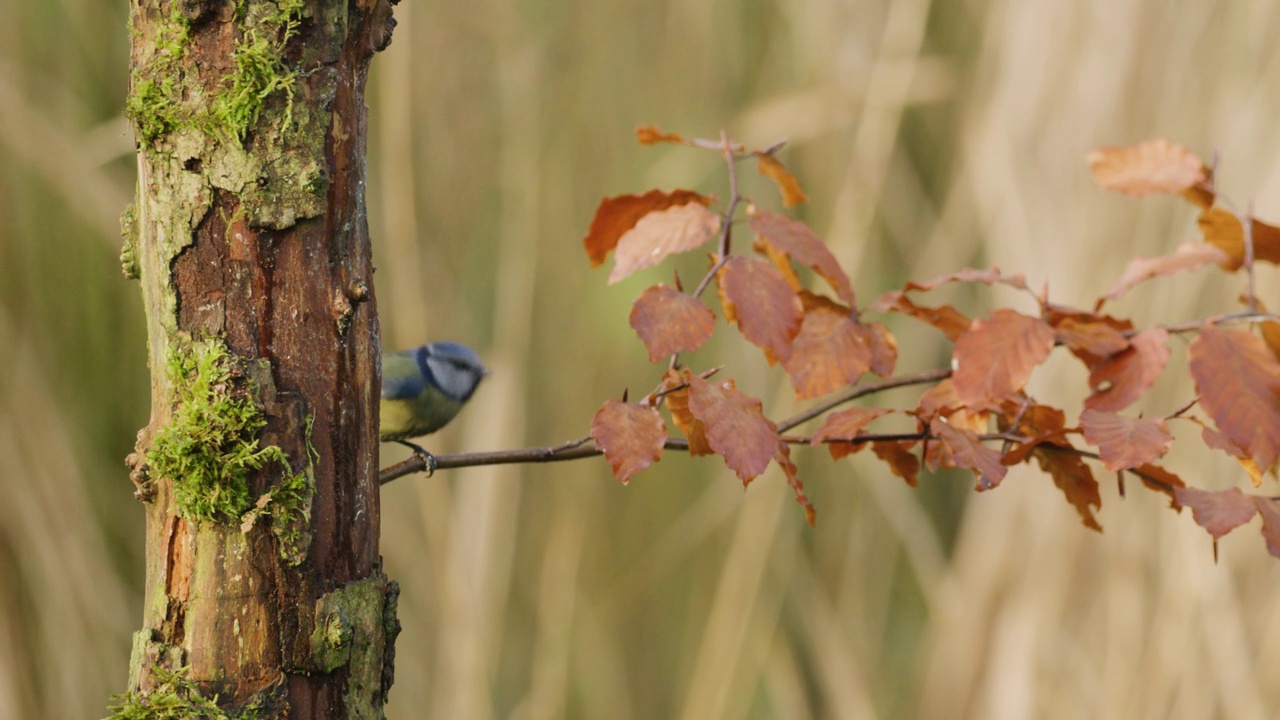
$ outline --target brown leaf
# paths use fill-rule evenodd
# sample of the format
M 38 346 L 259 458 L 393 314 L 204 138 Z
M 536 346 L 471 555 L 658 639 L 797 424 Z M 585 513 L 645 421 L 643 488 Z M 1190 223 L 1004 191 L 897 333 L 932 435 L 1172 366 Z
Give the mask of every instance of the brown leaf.
M 812 527 L 816 527 L 816 511 L 804 491 L 803 483 L 798 476 L 798 468 L 791 459 L 789 447 L 786 443 L 779 440 L 775 452 L 774 459 L 783 471 L 789 484 L 792 488 L 797 502 L 804 510 L 808 524 Z
M 800 291 L 805 311 L 801 327 L 791 346 L 791 355 L 783 363 L 799 399 L 818 397 L 853 383 L 870 368 L 873 358 L 873 331 L 860 324 L 849 308 L 806 291 Z
M 1262 534 L 1266 542 L 1269 553 L 1275 557 L 1280 558 L 1280 504 L 1275 499 L 1253 495 L 1253 500 L 1258 512 L 1262 519 Z
M 871 371 L 884 378 L 890 378 L 894 374 L 898 357 L 898 351 L 896 339 L 886 326 L 880 323 L 871 322 L 862 325 L 867 331 L 872 349 Z
M 1222 267 L 1230 271 L 1236 270 L 1243 266 L 1245 254 L 1243 226 L 1235 214 L 1220 208 L 1213 208 L 1204 211 L 1199 217 L 1198 222 L 1206 242 L 1223 250 L 1228 257 L 1222 262 Z M 1252 236 L 1255 260 L 1280 264 L 1280 228 L 1254 219 L 1252 223 Z
M 729 258 L 718 273 L 719 289 L 726 320 L 737 323 L 744 338 L 765 350 L 771 362 L 788 359 L 792 352 L 792 343 L 801 328 L 803 317 L 801 299 L 772 264 L 762 259 L 734 256 Z
M 1055 324 L 1050 320 L 1055 330 L 1055 340 L 1069 348 L 1072 352 L 1091 365 L 1104 358 L 1123 351 L 1130 346 L 1130 342 L 1121 330 L 1111 323 L 1100 320 L 1086 321 L 1071 317 L 1065 317 Z
M 686 190 L 678 190 L 668 193 L 658 190 L 652 190 L 642 195 L 622 195 L 604 199 L 598 207 L 583 242 L 593 268 L 601 265 L 616 246 L 623 235 L 634 227 L 640 219 L 653 211 L 696 202 L 705 206 L 710 204 L 710 199 L 695 192 Z
M 1008 468 L 1001 463 L 1000 453 L 981 444 L 977 434 L 967 429 L 953 427 L 943 419 L 937 419 L 930 425 L 931 433 L 938 437 L 938 441 L 948 452 L 948 459 L 956 466 L 967 468 L 975 472 L 978 477 L 977 490 L 982 491 L 997 487 L 1008 472 Z
M 724 458 L 726 465 L 735 471 L 745 486 L 764 471 L 775 453 L 779 439 L 776 426 L 763 415 L 761 401 L 746 395 L 737 390 L 731 381 L 716 383 L 707 382 L 685 370 L 685 379 L 689 384 L 689 409 L 694 417 L 702 421 L 706 428 L 706 437 L 710 447 Z
M 661 131 L 656 125 L 637 125 L 636 132 L 638 142 L 643 145 L 650 145 L 662 142 L 667 142 L 685 144 L 689 143 L 681 136 L 674 133 L 668 133 Z
M 1112 413 L 1086 409 L 1081 414 L 1080 419 L 1086 441 L 1098 447 L 1101 460 L 1108 470 L 1116 471 L 1138 467 L 1163 457 L 1171 447 L 1172 439 L 1164 420 L 1151 420 L 1125 417 Z
M 911 486 L 915 488 L 918 484 L 918 475 L 920 467 L 920 460 L 914 453 L 910 452 L 911 447 L 915 445 L 914 441 L 909 442 L 893 441 L 872 441 L 871 447 L 876 456 L 888 465 L 892 472 L 905 480 Z
M 651 362 L 676 353 L 697 350 L 710 336 L 714 330 L 715 315 L 699 299 L 664 284 L 659 284 L 646 289 L 634 302 L 629 320 L 630 324 L 645 345 Z
M 1045 447 L 1035 449 L 1034 454 L 1041 468 L 1050 474 L 1056 486 L 1062 491 L 1069 502 L 1075 507 L 1085 526 L 1100 532 L 1103 529 L 1092 512 L 1101 508 L 1101 501 L 1099 485 L 1088 465 L 1079 457 L 1073 454 L 1055 451 Z
M 1027 286 L 1023 274 L 1017 274 L 1006 276 L 996 265 L 985 270 L 970 268 L 966 268 L 954 273 L 942 275 L 923 282 L 909 281 L 902 291 L 926 291 L 934 289 L 942 285 L 957 282 L 971 283 L 976 282 L 991 286 L 1002 284 L 1016 289 L 1025 290 Z
M 898 312 L 919 319 L 942 332 L 953 341 L 970 329 L 972 322 L 969 318 L 950 306 L 934 307 L 921 306 L 913 302 L 902 291 L 894 291 L 883 294 L 869 309 L 878 312 Z
M 1047 359 L 1053 347 L 1055 333 L 1044 321 L 1006 309 L 997 309 L 988 320 L 975 320 L 970 331 L 957 338 L 953 353 L 953 379 L 957 393 L 966 405 L 978 406 L 1003 399 L 1022 389 L 1035 367 Z
M 716 236 L 720 229 L 721 217 L 697 201 L 652 211 L 640 218 L 631 229 L 626 231 L 618 241 L 615 256 L 615 265 L 609 276 L 609 284 L 617 283 L 635 271 L 659 264 L 669 255 L 693 250 Z
M 1158 466 L 1148 464 L 1133 469 L 1133 473 L 1137 475 L 1146 487 L 1154 491 L 1163 493 L 1169 496 L 1172 509 L 1180 510 L 1181 505 L 1176 495 L 1176 490 L 1185 486 L 1184 482 L 1177 476 Z
M 693 415 L 689 408 L 689 391 L 683 374 L 674 370 L 670 370 L 664 375 L 663 389 L 669 391 L 665 394 L 666 405 L 670 412 L 674 423 L 685 435 L 689 444 L 689 455 L 694 456 L 710 455 L 715 452 L 708 443 L 705 424 Z
M 1175 490 L 1176 497 L 1180 504 L 1191 508 L 1195 522 L 1208 531 L 1215 541 L 1243 523 L 1247 522 L 1257 513 L 1257 508 L 1251 498 L 1235 488 L 1219 491 L 1206 491 L 1188 487 L 1182 487 Z
M 1138 284 L 1150 278 L 1170 275 L 1186 270 L 1196 270 L 1210 264 L 1224 264 L 1230 259 L 1227 253 L 1215 245 L 1188 241 L 1179 245 L 1172 254 L 1155 258 L 1137 257 L 1129 262 L 1121 277 L 1106 294 L 1107 299 L 1117 300 Z
M 1247 331 L 1219 328 L 1207 322 L 1189 346 L 1190 367 L 1202 405 L 1222 433 L 1235 444 L 1245 450 L 1263 472 L 1273 469 L 1280 455 L 1280 364 L 1258 337 Z
M 757 169 L 760 174 L 774 181 L 781 193 L 785 207 L 790 207 L 807 202 L 808 198 L 800 187 L 795 177 L 787 170 L 783 164 L 771 155 L 759 153 Z
M 1168 332 L 1158 327 L 1145 330 L 1130 338 L 1130 348 L 1099 363 L 1091 369 L 1089 381 L 1092 393 L 1085 401 L 1085 408 L 1101 411 L 1116 412 L 1125 408 L 1137 400 L 1153 385 L 1168 361 L 1170 352 L 1167 346 Z
M 815 447 L 830 440 L 853 441 L 865 426 L 877 418 L 893 411 L 886 408 L 853 408 L 828 415 L 823 425 L 812 437 L 810 442 Z M 827 445 L 833 460 L 838 460 L 861 449 L 861 443 L 841 442 L 832 442 Z
M 612 467 L 615 478 L 625 485 L 634 474 L 648 467 L 651 463 L 659 460 L 668 436 L 666 426 L 657 410 L 651 406 L 634 403 L 626 403 L 611 399 L 604 404 L 596 414 L 591 424 L 590 435 Z
M 1262 478 L 1262 471 L 1252 457 L 1243 449 L 1222 433 L 1213 428 L 1202 424 L 1202 439 L 1209 448 L 1221 450 L 1237 460 L 1249 475 L 1255 487 L 1261 486 Z
M 1206 180 L 1207 176 L 1203 161 L 1184 147 L 1164 139 L 1160 139 L 1126 147 L 1101 147 L 1090 152 L 1087 159 L 1097 185 L 1106 190 L 1139 197 L 1155 193 L 1178 194 Z
M 759 237 L 759 242 L 801 264 L 811 268 L 827 281 L 836 291 L 838 297 L 850 305 L 855 305 L 854 294 L 849 279 L 825 243 L 803 222 L 765 210 L 759 210 L 748 216 L 748 224 Z

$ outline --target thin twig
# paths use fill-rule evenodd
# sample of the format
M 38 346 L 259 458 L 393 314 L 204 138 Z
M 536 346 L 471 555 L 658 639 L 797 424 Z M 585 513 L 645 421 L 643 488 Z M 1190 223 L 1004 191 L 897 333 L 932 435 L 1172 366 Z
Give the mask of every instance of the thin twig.
M 805 411 L 784 420 L 778 424 L 778 432 L 783 432 L 819 416 L 840 405 L 862 397 L 899 387 L 937 382 L 951 376 L 951 369 L 940 369 L 902 376 L 851 388 Z

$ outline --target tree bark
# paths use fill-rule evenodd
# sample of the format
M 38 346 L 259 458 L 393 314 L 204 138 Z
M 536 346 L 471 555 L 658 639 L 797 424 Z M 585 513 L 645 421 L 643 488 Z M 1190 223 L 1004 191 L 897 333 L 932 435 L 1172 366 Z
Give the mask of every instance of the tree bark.
M 263 718 L 382 718 L 392 674 L 397 586 L 380 571 L 377 421 L 380 344 L 364 196 L 366 133 L 365 83 L 371 55 L 389 44 L 393 22 L 389 0 L 131 0 L 131 85 L 127 108 L 138 140 L 138 194 L 123 220 L 125 273 L 140 279 L 146 306 L 153 413 L 130 460 L 138 495 L 148 507 L 144 627 L 136 634 L 128 690 L 115 712 L 173 701 L 218 708 L 191 717 L 220 717 L 217 711 Z

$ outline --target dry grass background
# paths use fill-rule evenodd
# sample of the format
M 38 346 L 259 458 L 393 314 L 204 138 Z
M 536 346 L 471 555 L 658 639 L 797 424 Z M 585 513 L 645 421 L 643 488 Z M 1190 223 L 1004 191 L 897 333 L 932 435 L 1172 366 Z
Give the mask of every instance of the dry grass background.
M 476 345 L 496 371 L 463 418 L 432 444 L 439 451 L 553 443 L 580 436 L 603 398 L 652 386 L 657 376 L 625 322 L 630 298 L 663 271 L 607 288 L 604 271 L 589 272 L 578 242 L 600 196 L 664 186 L 725 193 L 716 159 L 671 148 L 636 149 L 630 131 L 639 121 L 710 137 L 721 128 L 755 145 L 791 137 L 785 156 L 814 199 L 801 213 L 849 266 L 864 301 L 904 280 L 993 262 L 1049 285 L 1056 300 L 1083 306 L 1108 287 L 1131 255 L 1159 253 L 1194 235 L 1193 211 L 1174 201 L 1105 197 L 1090 184 L 1081 158 L 1091 146 L 1167 135 L 1221 159 L 1223 186 L 1273 220 L 1280 217 L 1275 115 L 1280 108 L 1280 7 L 1267 0 L 1226 3 L 1090 0 L 1068 3 L 1017 0 L 607 3 L 402 2 L 395 40 L 370 75 L 369 207 L 380 273 L 377 286 L 387 346 L 451 337 Z M 1103 535 L 1086 532 L 1046 477 L 1017 471 L 996 492 L 973 496 L 964 475 L 932 476 L 913 492 L 878 466 L 799 453 L 820 517 L 812 531 L 772 470 L 744 493 L 719 462 L 672 457 L 620 488 L 601 462 L 459 471 L 397 481 L 383 492 L 386 569 L 403 584 L 397 678 L 387 713 L 394 718 L 1266 718 L 1280 711 L 1280 563 L 1268 556 L 1252 524 L 1225 538 L 1215 565 L 1207 535 L 1141 488 L 1104 488 Z M 133 187 L 130 132 L 119 114 L 128 72 L 124 3 L 0 1 L 0 236 L 0 718 L 94 718 L 125 684 L 129 637 L 141 617 L 141 520 L 121 461 L 149 412 L 138 289 L 119 275 L 116 219 Z M 1144 286 L 1116 308 L 1146 322 L 1195 318 L 1227 306 L 1237 285 L 1212 274 Z M 739 344 L 719 341 L 698 363 L 724 363 L 778 415 L 792 408 L 788 390 Z M 1062 361 L 1038 373 L 1034 392 L 1077 411 L 1084 376 Z M 931 332 L 899 324 L 903 371 L 936 367 L 947 356 Z M 1217 489 L 1243 480 L 1232 464 L 1189 453 L 1179 458 L 1185 479 Z M 1149 407 L 1165 413 L 1191 390 L 1169 373 Z M 956 297 L 973 312 L 1010 297 L 986 290 Z M 1275 274 L 1262 274 L 1262 299 L 1276 305 Z M 758 182 L 747 189 L 772 206 L 773 190 Z

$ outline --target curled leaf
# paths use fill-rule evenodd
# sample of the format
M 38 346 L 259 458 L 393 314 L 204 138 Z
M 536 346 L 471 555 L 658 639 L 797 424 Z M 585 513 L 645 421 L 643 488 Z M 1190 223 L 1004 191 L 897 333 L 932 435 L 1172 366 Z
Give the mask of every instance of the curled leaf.
M 794 175 L 790 173 L 780 161 L 768 154 L 760 153 L 758 157 L 757 169 L 760 174 L 774 181 L 781 193 L 785 207 L 790 207 L 808 202 L 808 198 L 799 185 Z
M 1154 193 L 1180 194 L 1207 179 L 1207 170 L 1202 160 L 1183 146 L 1164 139 L 1160 139 L 1126 147 L 1102 147 L 1089 152 L 1087 159 L 1094 178 L 1098 185 L 1105 190 L 1132 196 L 1141 197 Z
M 1215 245 L 1207 243 L 1183 242 L 1172 254 L 1153 258 L 1137 257 L 1130 261 L 1121 277 L 1105 296 L 1112 300 L 1117 300 L 1138 284 L 1150 278 L 1170 275 L 1186 270 L 1196 270 L 1210 264 L 1225 264 L 1229 259 L 1228 253 Z
M 1145 330 L 1130 338 L 1130 348 L 1100 362 L 1092 368 L 1089 379 L 1092 394 L 1085 400 L 1085 408 L 1116 413 L 1137 400 L 1153 385 L 1168 361 L 1170 353 L 1167 345 L 1168 333 L 1162 327 Z
M 836 291 L 838 297 L 850 305 L 854 305 L 854 293 L 847 276 L 828 247 L 805 223 L 765 210 L 759 210 L 748 216 L 748 224 L 767 248 L 782 254 L 796 262 L 811 268 L 827 281 Z

